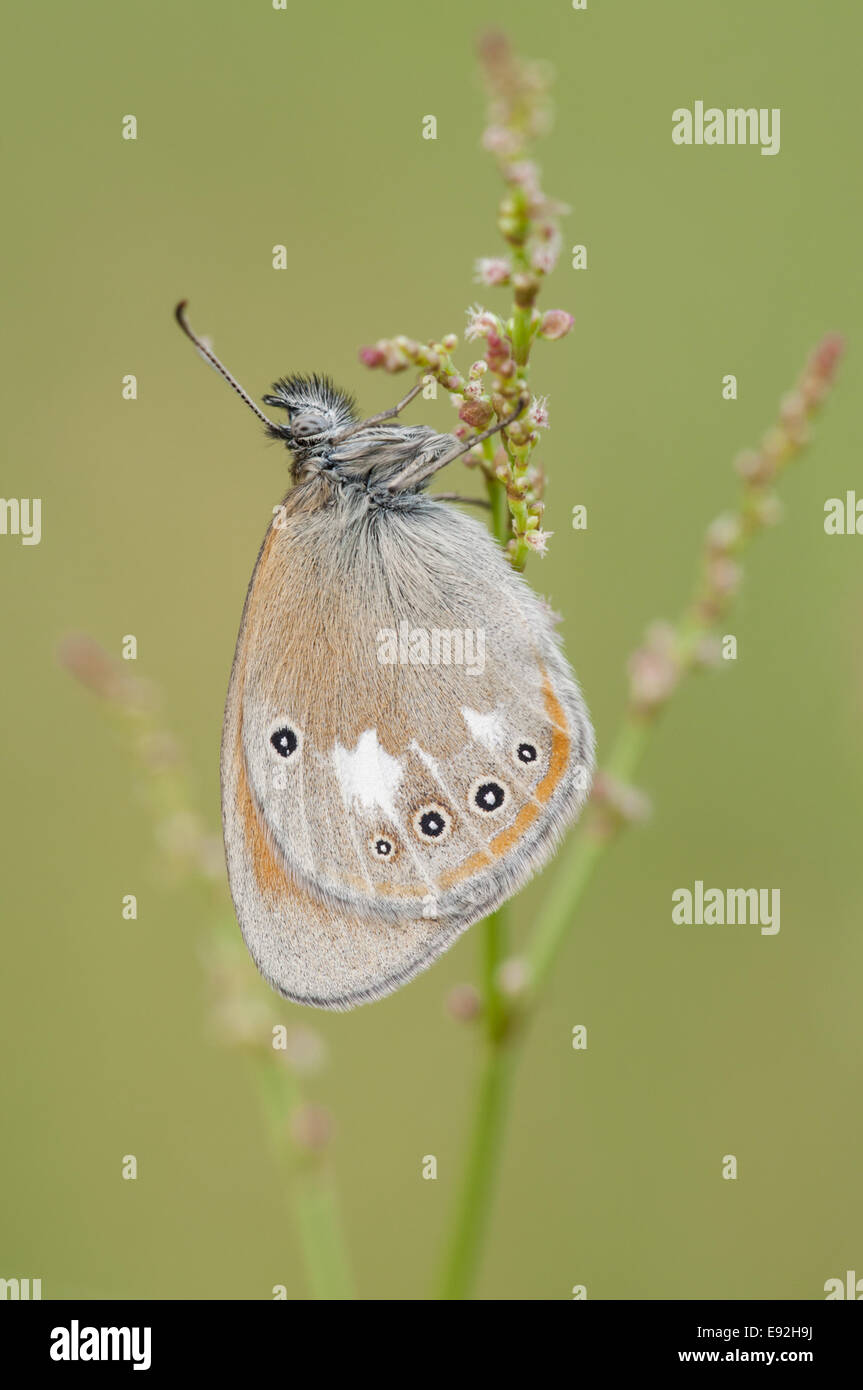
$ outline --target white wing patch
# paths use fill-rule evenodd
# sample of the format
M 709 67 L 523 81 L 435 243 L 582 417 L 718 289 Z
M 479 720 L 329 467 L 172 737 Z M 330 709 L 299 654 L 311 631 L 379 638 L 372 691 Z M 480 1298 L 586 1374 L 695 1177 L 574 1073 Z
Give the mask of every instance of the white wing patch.
M 440 780 L 440 773 L 437 761 L 433 757 L 420 747 L 421 746 L 414 739 L 409 746 L 411 751 L 415 752 L 436 779 Z
M 473 738 L 484 745 L 492 751 L 499 747 L 504 738 L 504 722 L 501 714 L 497 710 L 484 714 L 463 706 L 461 712 Z
M 345 805 L 349 808 L 356 804 L 365 812 L 378 807 L 391 817 L 395 817 L 394 798 L 403 776 L 403 770 L 400 761 L 392 757 L 379 745 L 376 729 L 369 729 L 360 735 L 356 747 L 352 752 L 337 744 L 332 752 L 336 774 Z

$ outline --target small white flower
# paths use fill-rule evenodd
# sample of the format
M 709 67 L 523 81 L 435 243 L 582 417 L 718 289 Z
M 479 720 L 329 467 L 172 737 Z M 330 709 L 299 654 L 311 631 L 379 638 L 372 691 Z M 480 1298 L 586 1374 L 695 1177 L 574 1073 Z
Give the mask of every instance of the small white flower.
M 479 258 L 475 264 L 475 282 L 490 286 L 500 286 L 505 285 L 509 282 L 512 271 L 510 263 L 504 258 Z
M 465 335 L 466 340 L 470 341 L 493 334 L 501 335 L 503 331 L 503 326 L 499 318 L 491 312 L 485 310 L 479 305 L 474 305 L 467 312 L 467 323 Z
M 548 399 L 547 395 L 539 398 L 533 397 L 528 413 L 527 417 L 529 421 L 534 428 L 542 429 L 549 428 Z
M 529 213 L 535 220 L 563 217 L 570 215 L 572 211 L 570 206 L 539 191 L 537 197 L 529 202 Z
M 530 249 L 530 260 L 534 269 L 548 274 L 555 268 L 562 248 L 562 236 L 559 229 L 552 223 L 543 228 L 539 237 L 532 242 Z
M 531 200 L 541 197 L 539 179 L 539 169 L 535 161 L 525 160 L 510 165 L 507 173 L 510 180 L 521 188 Z
M 527 532 L 523 538 L 528 547 L 534 550 L 541 555 L 546 554 L 549 540 L 554 533 L 543 531 L 538 529 Z
M 517 152 L 520 143 L 519 138 L 516 134 L 503 126 L 491 126 L 483 133 L 482 140 L 483 148 L 496 155 L 504 157 L 513 155 Z

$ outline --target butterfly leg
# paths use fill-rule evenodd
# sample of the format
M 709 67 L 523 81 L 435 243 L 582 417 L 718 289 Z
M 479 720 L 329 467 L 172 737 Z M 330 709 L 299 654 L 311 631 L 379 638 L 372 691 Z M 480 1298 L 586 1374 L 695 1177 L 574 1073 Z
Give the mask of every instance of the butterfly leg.
M 396 417 L 420 392 L 424 383 L 422 379 L 392 408 L 379 413 L 350 427 L 333 438 L 332 443 L 339 444 L 360 430 L 379 424 Z
M 458 448 L 436 461 L 435 468 L 440 469 L 470 450 L 476 445 L 493 436 L 517 420 L 523 412 L 529 401 L 529 396 L 524 392 L 520 397 L 517 406 L 512 412 L 481 433 L 469 438 L 460 444 Z
M 487 499 L 483 498 L 465 496 L 455 493 L 436 493 L 429 495 L 432 500 L 445 501 L 450 501 L 473 505 L 489 509 L 491 505 Z

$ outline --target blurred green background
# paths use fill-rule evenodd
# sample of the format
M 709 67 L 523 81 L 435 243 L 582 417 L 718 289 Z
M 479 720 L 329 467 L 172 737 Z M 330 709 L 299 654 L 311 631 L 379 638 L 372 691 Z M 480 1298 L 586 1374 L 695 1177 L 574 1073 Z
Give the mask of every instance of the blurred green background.
M 624 703 L 624 661 L 650 619 L 676 616 L 689 591 L 704 525 L 737 496 L 731 458 L 760 437 L 815 341 L 828 328 L 846 332 L 850 348 L 812 449 L 781 485 L 786 519 L 753 549 L 733 622 L 740 660 L 684 688 L 655 734 L 643 778 L 656 812 L 610 853 L 593 883 L 525 1049 L 479 1295 L 497 1299 L 566 1299 L 577 1282 L 594 1298 L 822 1298 L 824 1281 L 863 1267 L 860 1173 L 860 872 L 863 540 L 824 536 L 823 501 L 862 484 L 857 413 L 861 384 L 859 12 L 795 0 L 568 4 L 442 0 L 430 10 L 389 1 L 305 5 L 157 3 L 17 8 L 5 48 L 7 263 L 3 496 L 43 497 L 42 544 L 0 537 L 5 615 L 2 687 L 4 895 L 0 1276 L 42 1277 L 44 1297 L 267 1298 L 274 1283 L 306 1297 L 296 1232 L 243 1058 L 208 1041 L 200 951 L 209 926 L 195 893 L 166 881 L 128 762 L 95 702 L 58 667 L 55 648 L 65 632 L 88 630 L 118 656 L 123 634 L 138 636 L 137 673 L 159 684 L 209 822 L 218 825 L 218 753 L 223 700 L 244 593 L 261 536 L 286 484 L 286 461 L 175 329 L 172 305 L 188 295 L 191 318 L 255 396 L 289 370 L 327 370 L 371 411 L 392 403 L 403 382 L 360 367 L 356 348 L 383 335 L 460 333 L 472 299 L 503 309 L 508 294 L 472 285 L 473 258 L 496 253 L 497 172 L 477 145 L 485 118 L 473 38 L 489 22 L 556 68 L 557 125 L 538 150 L 547 190 L 572 205 L 564 242 L 588 244 L 589 270 L 575 273 L 564 256 L 541 301 L 576 313 L 575 333 L 534 353 L 534 386 L 551 397 L 549 555 L 529 575 L 564 615 L 565 639 L 607 751 Z M 446 992 L 477 973 L 479 940 L 471 932 L 427 974 L 388 1000 L 341 1017 L 282 1007 L 325 1038 L 329 1062 L 314 1091 L 336 1114 L 335 1161 L 360 1290 L 368 1298 L 424 1298 L 455 1190 L 476 1062 L 468 1030 L 445 1016 Z M 782 108 L 782 152 L 672 145 L 671 111 L 694 103 Z M 673 927 L 671 891 L 694 882 L 782 888 L 782 929 Z M 512 916 L 521 941 L 550 879 L 521 895 Z M 444 399 L 410 415 L 446 429 L 454 414 Z M 573 503 L 589 506 L 587 533 L 569 529 Z M 138 1182 L 120 1181 L 123 1154 L 138 1155 Z M 721 400 L 721 376 L 738 375 L 739 401 Z M 739 1180 L 721 1180 L 723 1154 L 738 1155 Z M 290 270 L 271 269 L 273 244 L 287 244 Z M 138 921 L 121 919 L 124 893 L 139 895 Z M 588 1051 L 571 1050 L 573 1024 L 589 1027 Z M 421 1180 L 421 1157 L 438 1156 L 439 1180 Z M 138 401 L 120 399 L 124 374 L 138 375 Z M 420 139 L 421 118 L 437 115 L 438 141 Z M 119 137 L 126 113 L 139 119 L 137 143 Z

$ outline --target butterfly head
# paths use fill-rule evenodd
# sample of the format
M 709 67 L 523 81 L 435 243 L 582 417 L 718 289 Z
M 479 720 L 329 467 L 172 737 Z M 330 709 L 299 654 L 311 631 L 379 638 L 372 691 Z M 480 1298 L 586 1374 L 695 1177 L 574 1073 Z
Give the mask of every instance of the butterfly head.
M 281 439 L 296 457 L 311 453 L 330 442 L 334 436 L 356 421 L 355 404 L 350 396 L 338 390 L 326 376 L 313 375 L 308 377 L 296 375 L 289 378 L 283 378 L 273 384 L 272 393 L 263 397 L 264 404 L 284 410 L 287 416 L 286 423 L 267 426 L 271 437 Z
M 421 490 L 441 460 L 450 458 L 456 439 L 422 426 L 403 426 L 384 423 L 418 392 L 418 384 L 395 411 L 388 411 L 365 422 L 358 422 L 355 401 L 323 375 L 296 375 L 278 380 L 262 401 L 286 413 L 285 423 L 276 423 L 266 415 L 214 353 L 208 343 L 193 331 L 186 316 L 187 301 L 177 304 L 174 315 L 180 327 L 208 363 L 217 370 L 263 424 L 269 436 L 282 441 L 293 455 L 292 474 L 296 483 L 317 473 L 326 473 L 340 481 L 399 491 Z

